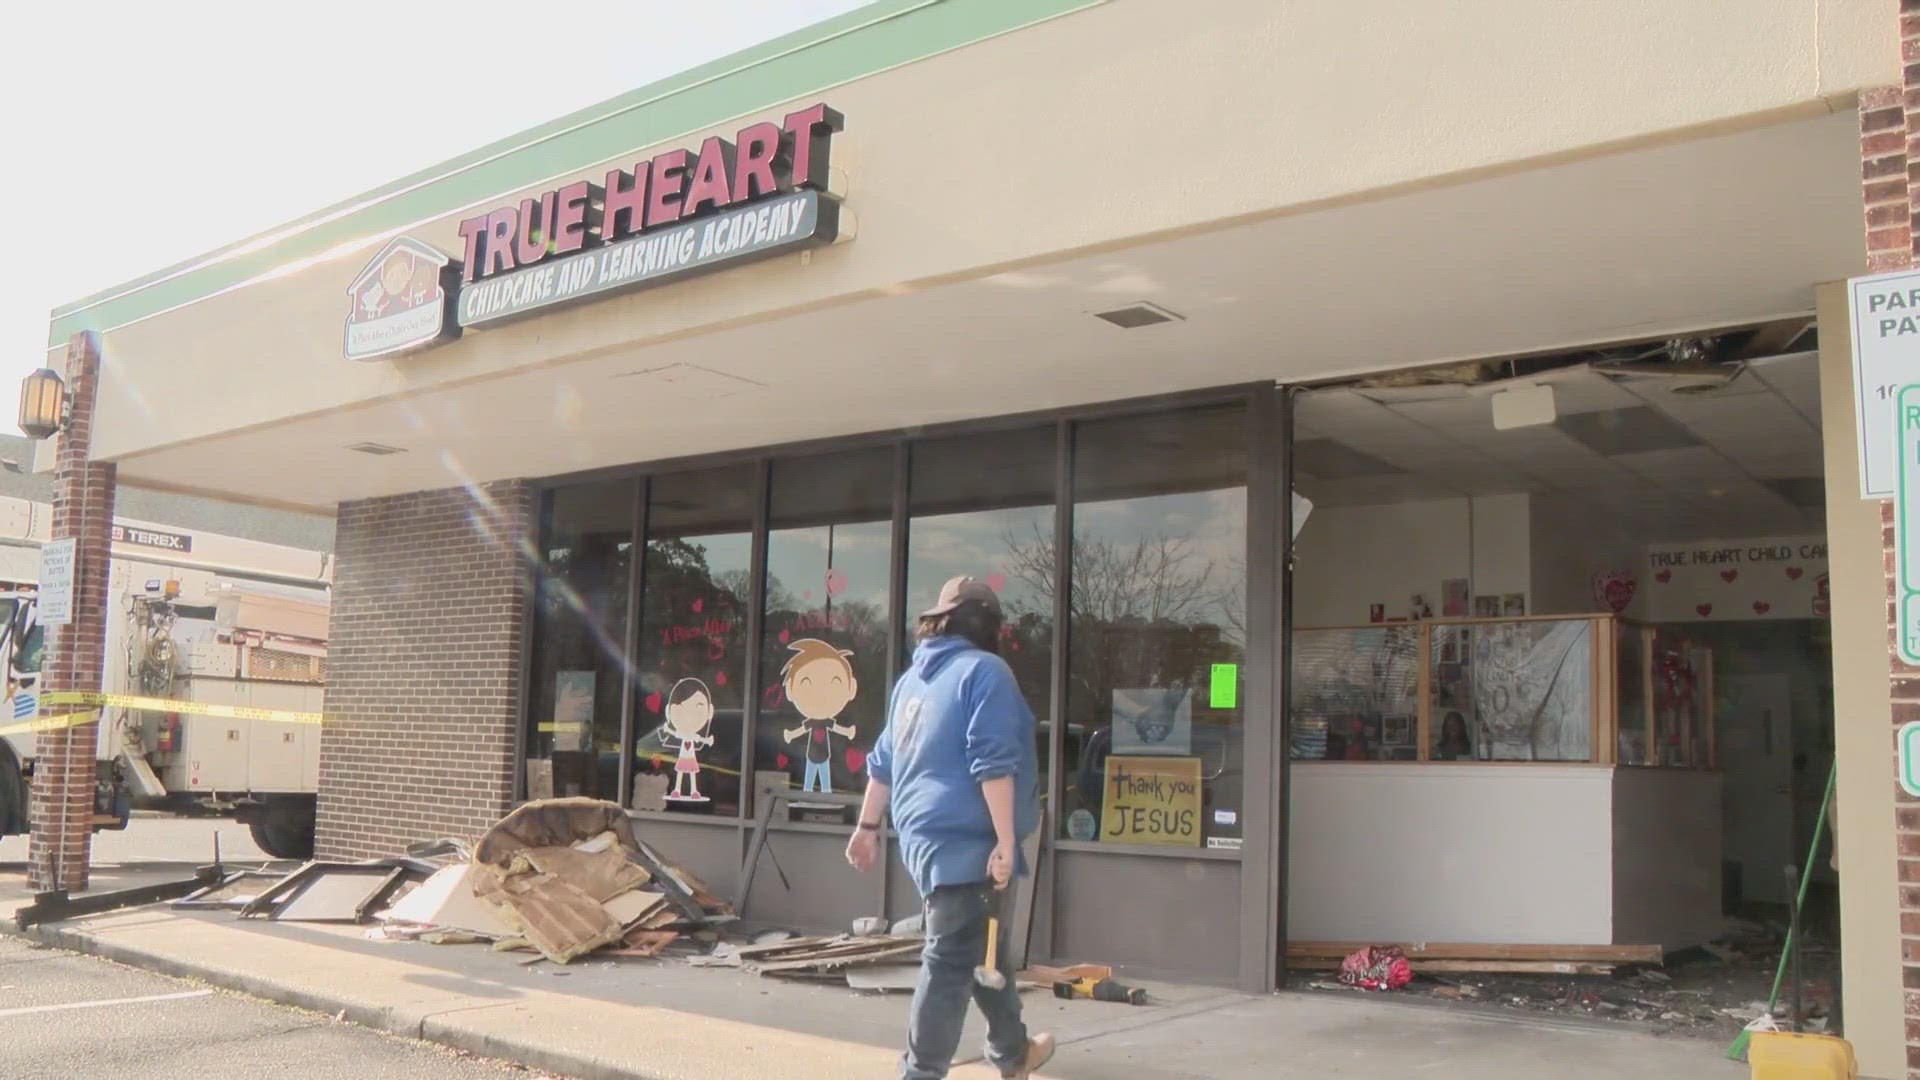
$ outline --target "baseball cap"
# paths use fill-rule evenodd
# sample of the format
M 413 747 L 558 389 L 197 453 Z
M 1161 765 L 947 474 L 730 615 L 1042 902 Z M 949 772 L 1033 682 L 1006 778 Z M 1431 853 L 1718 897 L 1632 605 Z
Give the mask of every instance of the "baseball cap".
M 967 601 L 978 602 L 993 614 L 1000 615 L 1002 610 L 997 594 L 983 580 L 964 575 L 950 579 L 944 584 L 935 605 L 922 613 L 922 617 L 934 617 L 949 614 Z

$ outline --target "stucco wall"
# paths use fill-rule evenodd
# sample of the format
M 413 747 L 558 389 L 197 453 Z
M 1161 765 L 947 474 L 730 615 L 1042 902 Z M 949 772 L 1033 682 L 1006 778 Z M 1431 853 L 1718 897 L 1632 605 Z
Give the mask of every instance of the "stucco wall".
M 1818 289 L 1832 615 L 1835 739 L 1838 767 L 1837 846 L 1840 859 L 1843 1003 L 1847 1036 L 1855 1045 L 1865 1077 L 1899 1077 L 1906 1073 L 1895 825 L 1885 584 L 1883 574 L 1880 502 L 1860 500 L 1846 293 L 1843 284 Z
M 1147 234 L 1314 205 L 1651 137 L 1676 136 L 1783 110 L 1819 111 L 1863 85 L 1898 77 L 1885 43 L 1885 4 L 1874 0 L 1718 0 L 1404 5 L 1393 0 L 1276 6 L 1261 0 L 1212 0 L 1202 20 L 1181 4 L 1109 3 L 838 86 L 824 59 L 817 91 L 849 118 L 836 153 L 860 227 L 855 243 L 673 287 L 672 304 L 647 292 L 468 337 L 421 360 L 353 365 L 339 360 L 346 287 L 384 237 L 364 236 L 256 282 L 109 331 L 97 453 L 108 458 L 360 402 L 906 286 L 952 279 Z M 707 132 L 731 135 L 744 119 L 777 118 L 792 104 L 740 101 L 745 116 L 718 117 L 670 145 L 693 145 Z M 454 251 L 460 206 L 408 233 Z M 601 179 L 608 164 L 628 165 L 648 148 L 636 147 L 551 180 Z M 874 32 L 912 33 L 911 14 Z M 488 206 L 534 192 L 501 192 Z

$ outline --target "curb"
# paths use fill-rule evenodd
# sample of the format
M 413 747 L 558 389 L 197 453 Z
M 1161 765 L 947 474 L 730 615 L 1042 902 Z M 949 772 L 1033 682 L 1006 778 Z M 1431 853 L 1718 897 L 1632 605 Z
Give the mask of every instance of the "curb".
M 48 926 L 17 930 L 8 923 L 0 923 L 1 934 L 175 978 L 190 980 L 279 1004 L 339 1017 L 358 1026 L 417 1041 L 427 1042 L 484 1057 L 502 1060 L 576 1080 L 672 1080 L 664 1075 L 636 1071 L 515 1037 L 485 1034 L 453 1026 L 440 1020 L 449 1012 L 473 1012 L 471 1008 L 438 1012 L 367 1007 L 345 999 L 317 993 L 277 979 L 249 975 L 160 956 L 74 930 Z

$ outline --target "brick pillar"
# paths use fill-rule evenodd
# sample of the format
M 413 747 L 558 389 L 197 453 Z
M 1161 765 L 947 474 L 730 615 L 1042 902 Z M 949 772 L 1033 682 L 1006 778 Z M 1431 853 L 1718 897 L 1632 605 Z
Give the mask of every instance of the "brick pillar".
M 331 607 L 328 676 L 322 732 L 316 848 L 320 858 L 358 858 L 398 854 L 411 842 L 448 837 L 473 838 L 503 815 L 512 800 L 520 717 L 520 669 L 531 583 L 526 556 L 534 539 L 536 494 L 523 480 L 469 488 L 447 489 L 341 504 L 336 527 L 337 571 Z
M 65 376 L 71 407 L 70 420 L 57 445 L 52 537 L 77 539 L 72 623 L 48 628 L 46 653 L 40 683 L 42 692 L 101 690 L 104 663 L 111 525 L 115 493 L 115 465 L 90 461 L 91 432 L 100 370 L 99 340 L 92 333 L 75 334 L 68 345 Z M 30 789 L 30 879 L 35 890 L 65 889 L 76 893 L 87 888 L 98 734 L 98 722 L 36 733 L 34 774 Z M 82 711 L 77 706 L 54 706 L 42 714 Z
M 1901 0 L 1899 30 L 1904 83 L 1863 92 L 1859 103 L 1868 266 L 1872 273 L 1908 269 L 1920 260 L 1920 140 L 1920 0 Z M 1908 795 L 1888 776 L 1895 800 L 1907 1070 L 1909 1080 L 1920 1080 L 1920 801 Z M 1892 707 L 1887 729 L 1890 766 L 1897 755 L 1892 736 L 1900 723 L 1920 718 L 1920 671 L 1899 661 L 1897 643 L 1895 522 L 1892 502 L 1883 502 L 1881 517 Z

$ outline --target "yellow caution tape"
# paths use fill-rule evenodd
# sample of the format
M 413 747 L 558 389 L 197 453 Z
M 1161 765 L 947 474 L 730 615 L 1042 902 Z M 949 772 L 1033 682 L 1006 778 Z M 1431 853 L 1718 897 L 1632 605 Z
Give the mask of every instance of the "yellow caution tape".
M 678 761 L 677 755 L 671 755 L 654 752 L 636 751 L 636 762 L 650 762 L 657 765 L 661 765 Z M 702 772 L 713 772 L 727 776 L 738 777 L 742 775 L 739 771 L 702 762 L 699 767 Z
M 323 714 L 319 713 L 235 706 L 185 700 L 79 691 L 52 691 L 40 696 L 41 706 L 82 705 L 100 707 L 82 711 L 39 716 L 24 722 L 0 727 L 0 736 L 32 732 L 57 730 L 84 725 L 97 719 L 102 708 L 121 708 L 145 711 L 166 712 L 241 720 L 253 720 L 314 725 L 322 724 Z

